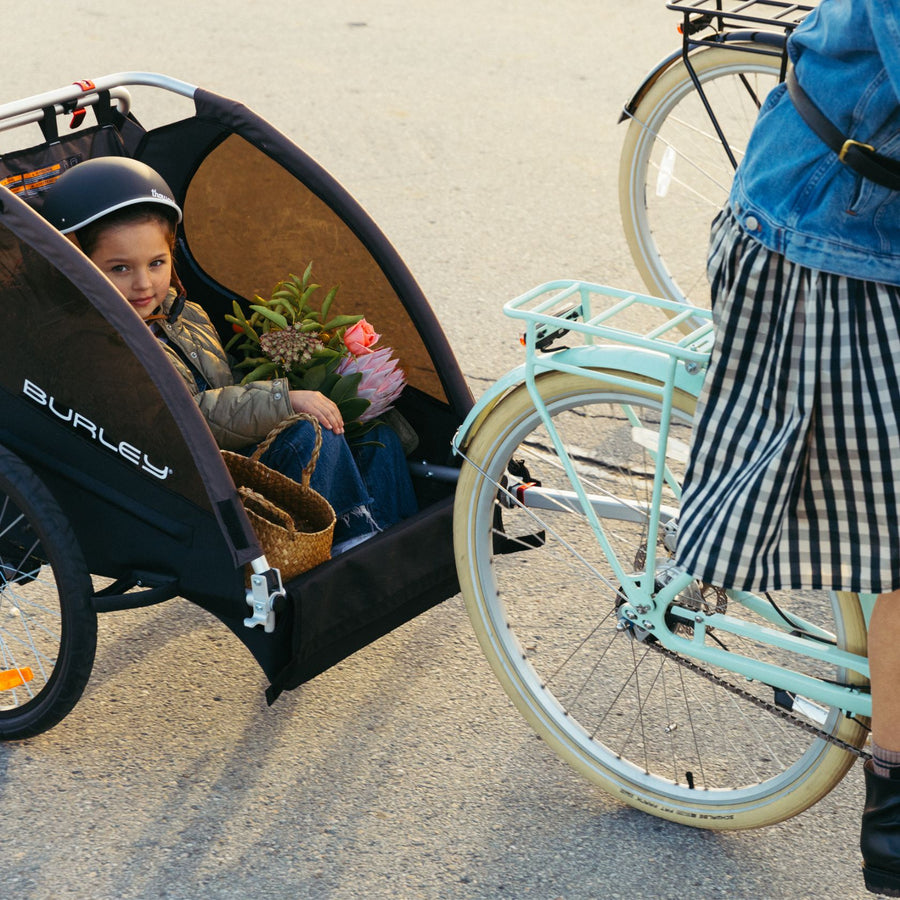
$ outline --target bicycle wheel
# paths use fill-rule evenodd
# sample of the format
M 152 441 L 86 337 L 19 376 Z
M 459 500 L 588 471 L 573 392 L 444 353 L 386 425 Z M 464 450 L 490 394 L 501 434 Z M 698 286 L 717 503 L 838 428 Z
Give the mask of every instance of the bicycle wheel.
M 838 712 L 798 699 L 787 719 L 784 699 L 768 687 L 668 653 L 649 633 L 636 627 L 617 630 L 620 586 L 583 513 L 564 500 L 547 501 L 548 492 L 569 488 L 554 447 L 525 389 L 521 386 L 500 401 L 474 436 L 458 483 L 454 512 L 454 544 L 463 596 L 482 649 L 507 693 L 538 734 L 570 765 L 629 805 L 675 822 L 713 829 L 749 828 L 777 822 L 806 808 L 834 787 L 855 759 L 854 754 L 820 736 L 833 734 L 857 748 L 866 740 L 866 729 Z M 611 387 L 585 377 L 553 372 L 538 381 L 541 396 L 590 496 L 609 503 L 606 511 L 595 505 L 626 575 L 644 570 L 647 542 L 646 514 L 655 464 L 649 451 L 659 432 L 659 403 L 643 391 Z M 865 652 L 865 625 L 856 596 L 815 593 L 774 596 L 783 614 L 806 619 L 830 633 L 841 648 Z M 661 501 L 666 511 L 677 512 L 694 398 L 677 393 L 667 461 L 673 478 Z M 724 634 L 718 638 L 724 647 L 825 678 L 844 679 L 844 671 Z M 696 584 L 677 601 L 699 612 L 726 606 L 729 615 L 760 623 L 760 617 L 725 595 L 708 593 Z M 546 495 L 525 509 L 505 485 L 513 472 Z M 657 542 L 656 582 L 664 580 L 671 563 L 664 542 Z M 670 622 L 670 626 L 690 635 L 694 619 Z
M 79 546 L 62 511 L 45 486 L 20 458 L 0 447 L 0 738 L 15 739 L 36 735 L 58 723 L 77 703 L 89 678 L 95 653 L 97 634 L 96 614 L 90 603 L 91 583 Z
M 709 308 L 709 291 L 706 275 L 706 254 L 710 223 L 727 199 L 735 171 L 682 59 L 664 71 L 634 107 L 621 152 L 619 175 L 620 212 L 631 255 L 650 294 Z M 778 82 L 780 59 L 741 49 L 742 44 L 703 48 L 689 57 L 737 163 L 741 159 L 762 100 Z

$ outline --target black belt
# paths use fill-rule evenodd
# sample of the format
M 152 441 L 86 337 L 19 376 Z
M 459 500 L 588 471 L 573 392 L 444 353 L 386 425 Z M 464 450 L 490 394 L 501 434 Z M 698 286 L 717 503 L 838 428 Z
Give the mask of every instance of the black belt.
M 871 145 L 847 138 L 816 106 L 800 86 L 791 67 L 786 76 L 788 92 L 797 111 L 814 133 L 836 154 L 841 162 L 862 176 L 876 183 L 896 191 L 900 189 L 900 162 L 877 153 Z

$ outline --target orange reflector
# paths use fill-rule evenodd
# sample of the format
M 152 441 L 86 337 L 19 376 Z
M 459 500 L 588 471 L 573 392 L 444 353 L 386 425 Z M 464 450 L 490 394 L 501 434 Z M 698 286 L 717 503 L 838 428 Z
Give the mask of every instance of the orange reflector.
M 29 667 L 23 667 L 19 668 L 0 671 L 0 691 L 10 690 L 21 686 L 25 683 L 31 681 L 34 677 L 33 670 Z

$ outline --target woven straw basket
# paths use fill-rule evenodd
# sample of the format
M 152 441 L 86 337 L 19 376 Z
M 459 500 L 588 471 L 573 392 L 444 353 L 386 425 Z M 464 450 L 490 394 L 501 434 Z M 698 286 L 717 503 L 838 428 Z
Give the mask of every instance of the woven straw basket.
M 321 429 L 317 419 L 307 414 L 295 414 L 276 426 L 249 457 L 223 449 L 222 455 L 240 496 L 245 510 L 270 565 L 281 570 L 282 580 L 288 580 L 330 559 L 335 519 L 334 510 L 324 497 L 309 487 L 310 479 L 315 469 L 321 447 Z M 296 481 L 259 462 L 260 458 L 279 434 L 302 418 L 314 424 L 316 438 L 310 461 L 303 470 L 301 483 Z

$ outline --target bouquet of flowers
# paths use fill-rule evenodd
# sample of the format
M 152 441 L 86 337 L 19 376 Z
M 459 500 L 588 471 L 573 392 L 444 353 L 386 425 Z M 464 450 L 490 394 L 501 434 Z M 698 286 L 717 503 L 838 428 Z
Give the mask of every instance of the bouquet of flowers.
M 238 303 L 234 302 L 234 314 L 225 316 L 235 333 L 224 349 L 237 357 L 236 368 L 249 370 L 240 383 L 284 377 L 292 389 L 321 391 L 337 405 L 342 415 L 348 440 L 356 440 L 377 423 L 379 416 L 390 409 L 405 385 L 405 377 L 389 347 L 374 349 L 380 337 L 362 315 L 328 315 L 338 287 L 330 288 L 318 308 L 312 302 L 320 286 L 310 282 L 312 269 L 311 262 L 301 277 L 292 274 L 276 285 L 269 300 L 255 295 L 256 303 L 250 305 L 251 315 L 247 318 Z

